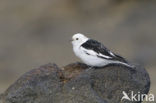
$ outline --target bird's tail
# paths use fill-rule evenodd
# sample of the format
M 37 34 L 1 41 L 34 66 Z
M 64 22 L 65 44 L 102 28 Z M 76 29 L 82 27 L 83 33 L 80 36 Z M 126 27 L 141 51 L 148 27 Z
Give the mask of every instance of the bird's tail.
M 113 61 L 113 63 L 118 64 L 120 64 L 129 68 L 134 69 L 135 69 L 135 66 L 128 63 L 123 62 L 119 61 Z
M 119 55 L 115 54 L 116 58 L 116 60 L 120 61 L 124 63 L 128 63 L 128 61 L 126 59 Z

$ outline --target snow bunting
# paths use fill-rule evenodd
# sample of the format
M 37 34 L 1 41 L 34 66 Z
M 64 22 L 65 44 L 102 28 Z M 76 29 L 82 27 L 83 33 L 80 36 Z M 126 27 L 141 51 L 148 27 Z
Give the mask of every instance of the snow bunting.
M 72 40 L 73 50 L 76 56 L 80 58 L 84 63 L 92 67 L 101 67 L 105 66 L 109 64 L 121 64 L 126 66 L 130 66 L 124 58 L 112 52 L 108 49 L 101 43 L 95 40 L 89 38 L 82 34 L 78 33 L 73 35 Z

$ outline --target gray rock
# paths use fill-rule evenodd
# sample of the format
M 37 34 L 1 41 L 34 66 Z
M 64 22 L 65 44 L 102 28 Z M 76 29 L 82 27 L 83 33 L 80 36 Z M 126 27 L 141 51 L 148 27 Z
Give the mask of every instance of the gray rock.
M 111 65 L 101 68 L 97 68 L 87 69 L 90 68 L 86 65 L 81 63 L 74 63 L 66 66 L 60 69 L 54 64 L 49 64 L 39 67 L 41 68 L 34 69 L 27 73 L 26 73 L 22 76 L 12 85 L 3 93 L 1 100 L 4 103 L 139 103 L 126 100 L 121 101 L 122 96 L 123 96 L 122 92 L 125 91 L 129 96 L 131 91 L 133 90 L 135 94 L 139 92 L 145 94 L 147 94 L 149 90 L 150 86 L 150 79 L 148 74 L 145 69 L 137 65 L 134 69 L 130 68 L 120 65 Z

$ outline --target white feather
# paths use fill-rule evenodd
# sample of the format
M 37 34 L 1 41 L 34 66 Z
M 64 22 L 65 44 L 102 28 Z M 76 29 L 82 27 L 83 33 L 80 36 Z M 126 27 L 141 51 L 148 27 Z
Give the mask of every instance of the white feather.
M 76 56 L 80 58 L 85 64 L 92 66 L 101 67 L 111 63 L 119 63 L 124 65 L 129 66 L 128 64 L 118 61 L 109 60 L 111 57 L 112 59 L 112 57 L 105 55 L 104 55 L 100 53 L 95 52 L 94 50 L 90 50 L 86 49 L 83 47 L 81 45 L 86 42 L 89 38 L 88 38 L 82 34 L 78 33 L 79 34 L 75 34 L 72 38 L 73 40 L 72 42 L 73 46 L 73 50 Z M 109 51 L 110 55 L 115 56 L 111 51 Z M 103 58 L 101 58 L 97 56 L 105 57 Z M 105 58 L 107 59 L 104 59 Z

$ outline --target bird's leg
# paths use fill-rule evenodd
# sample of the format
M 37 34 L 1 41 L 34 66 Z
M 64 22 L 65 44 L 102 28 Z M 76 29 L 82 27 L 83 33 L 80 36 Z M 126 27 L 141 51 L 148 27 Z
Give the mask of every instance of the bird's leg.
M 87 69 L 85 70 L 88 71 L 92 69 L 95 69 L 93 68 L 95 67 L 91 66 Z

